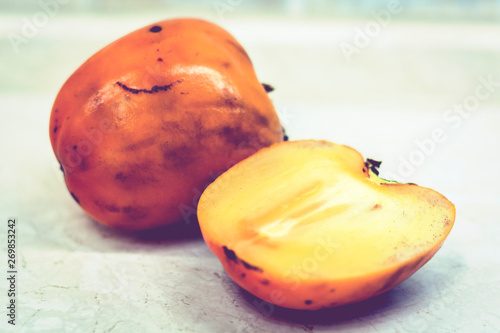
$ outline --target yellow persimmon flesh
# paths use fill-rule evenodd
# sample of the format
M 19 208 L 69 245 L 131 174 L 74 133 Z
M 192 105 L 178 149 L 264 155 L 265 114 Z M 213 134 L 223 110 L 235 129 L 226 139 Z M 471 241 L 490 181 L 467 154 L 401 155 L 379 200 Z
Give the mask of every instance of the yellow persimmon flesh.
M 455 206 L 438 192 L 415 185 L 391 182 L 378 177 L 358 152 L 349 147 L 328 142 L 310 140 L 279 143 L 264 149 L 229 169 L 205 190 L 199 202 L 198 217 L 203 236 L 208 246 L 219 259 L 229 276 L 240 286 L 261 299 L 282 307 L 312 310 L 360 301 L 387 291 L 404 281 L 425 264 L 436 253 L 451 230 L 455 217 Z

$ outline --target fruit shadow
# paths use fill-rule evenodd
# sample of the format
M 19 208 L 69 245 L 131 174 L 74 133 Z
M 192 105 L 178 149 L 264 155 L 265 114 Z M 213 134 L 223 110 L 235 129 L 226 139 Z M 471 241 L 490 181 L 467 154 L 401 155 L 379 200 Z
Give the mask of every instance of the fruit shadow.
M 94 220 L 89 218 L 88 227 L 84 232 L 93 234 L 93 237 L 86 237 L 94 239 L 97 234 L 102 238 L 104 242 L 93 242 L 88 245 L 102 252 L 106 252 L 118 250 L 124 247 L 131 250 L 137 247 L 163 245 L 170 245 L 194 242 L 202 242 L 203 240 L 198 221 L 190 221 L 190 224 L 183 221 L 164 226 L 146 230 L 134 231 L 117 229 L 106 226 Z
M 384 317 L 408 304 L 418 302 L 418 296 L 411 293 L 405 293 L 403 288 L 397 286 L 387 292 L 360 302 L 335 307 L 316 310 L 301 310 L 285 308 L 271 304 L 260 299 L 239 287 L 239 292 L 242 299 L 244 299 L 247 307 L 269 322 L 278 322 L 292 324 L 298 324 L 307 327 L 314 325 L 326 327 L 329 326 L 338 326 L 342 325 L 343 329 L 350 325 L 358 328 L 360 321 L 366 321 L 372 318 L 381 316 Z M 406 287 L 413 282 L 410 280 L 405 281 Z

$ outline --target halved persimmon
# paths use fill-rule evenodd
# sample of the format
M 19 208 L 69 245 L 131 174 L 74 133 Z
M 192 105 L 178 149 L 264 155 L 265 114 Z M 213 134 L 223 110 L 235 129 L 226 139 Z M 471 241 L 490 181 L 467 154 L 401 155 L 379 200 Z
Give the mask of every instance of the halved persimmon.
M 387 181 L 378 177 L 372 165 L 366 162 L 358 152 L 349 147 L 328 142 L 311 140 L 279 143 L 264 149 L 229 169 L 205 190 L 199 202 L 198 217 L 203 236 L 208 246 L 220 260 L 229 276 L 240 286 L 261 299 L 282 307 L 314 310 L 363 300 L 387 291 L 404 281 L 425 264 L 436 253 L 451 230 L 455 217 L 455 206 L 439 193 L 427 188 Z

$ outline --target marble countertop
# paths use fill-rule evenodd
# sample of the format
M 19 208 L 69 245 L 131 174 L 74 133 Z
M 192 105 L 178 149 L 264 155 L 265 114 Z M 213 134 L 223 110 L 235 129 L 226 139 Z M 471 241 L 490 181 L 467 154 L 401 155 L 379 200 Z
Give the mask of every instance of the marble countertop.
M 500 330 L 500 175 L 500 68 L 499 25 L 393 21 L 348 59 L 342 51 L 342 42 L 353 44 L 358 30 L 366 27 L 367 21 L 351 20 L 261 19 L 232 17 L 232 12 L 223 17 L 208 12 L 204 17 L 226 27 L 246 47 L 261 80 L 277 88 L 271 95 L 291 139 L 319 138 L 352 146 L 366 157 L 382 160 L 381 176 L 433 188 L 447 196 L 456 205 L 457 216 L 454 228 L 442 248 L 431 261 L 409 279 L 389 292 L 358 304 L 314 312 L 306 312 L 274 308 L 244 292 L 229 279 L 216 257 L 209 251 L 195 226 L 169 228 L 163 237 L 150 234 L 130 235 L 101 226 L 86 215 L 73 200 L 66 189 L 48 139 L 48 124 L 51 105 L 62 83 L 81 63 L 100 48 L 129 31 L 173 15 L 155 13 L 133 16 L 80 16 L 56 15 L 16 49 L 8 38 L 10 32 L 21 33 L 23 16 L 0 16 L 0 174 L 1 268 L 7 272 L 5 231 L 8 218 L 17 217 L 18 280 L 17 285 L 17 326 L 7 325 L 3 307 L 0 331 L 33 332 L 155 332 L 163 331 L 214 332 L 492 332 Z M 6 280 L 2 278 L 0 304 L 7 305 Z M 434 139 L 436 130 L 441 133 L 439 141 Z

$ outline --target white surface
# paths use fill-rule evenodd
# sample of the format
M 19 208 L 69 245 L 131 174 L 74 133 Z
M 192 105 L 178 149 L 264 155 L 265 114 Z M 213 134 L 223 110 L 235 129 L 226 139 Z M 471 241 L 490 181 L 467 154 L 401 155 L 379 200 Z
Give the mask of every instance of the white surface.
M 0 40 L 0 212 L 3 236 L 7 217 L 18 217 L 18 250 L 21 263 L 18 282 L 19 302 L 17 332 L 154 332 L 161 331 L 212 332 L 327 332 L 492 332 L 500 330 L 500 246 L 497 238 L 500 233 L 500 178 L 498 170 L 500 163 L 500 87 L 455 129 L 443 118 L 446 110 L 472 95 L 480 77 L 492 75 L 500 82 L 499 26 L 432 25 L 393 23 L 348 64 L 339 49 L 339 42 L 352 40 L 355 28 L 364 22 L 255 21 L 208 18 L 225 26 L 240 40 L 252 58 L 261 80 L 278 88 L 271 94 L 291 139 L 311 138 L 326 139 L 354 147 L 366 157 L 382 160 L 382 176 L 389 175 L 438 190 L 456 204 L 457 218 L 451 234 L 435 257 L 411 278 L 391 291 L 367 301 L 345 307 L 312 313 L 270 308 L 243 292 L 232 282 L 196 232 L 189 235 L 184 230 L 171 230 L 168 237 L 126 235 L 101 226 L 89 218 L 70 197 L 50 147 L 48 135 L 48 121 L 52 103 L 61 84 L 88 56 L 121 35 L 165 16 L 159 15 L 115 18 L 56 17 L 16 54 L 5 37 Z M 447 137 L 406 178 L 399 172 L 400 158 L 408 159 L 418 148 L 414 141 L 428 139 L 435 128 L 441 128 Z M 0 24 L 1 33 L 19 30 L 19 18 L 1 17 Z M 2 236 L 0 266 L 3 271 L 6 246 Z M 1 315 L 0 331 L 7 327 L 5 315 Z M 7 300 L 2 283 L 0 305 Z M 295 40 L 292 33 L 302 32 Z

